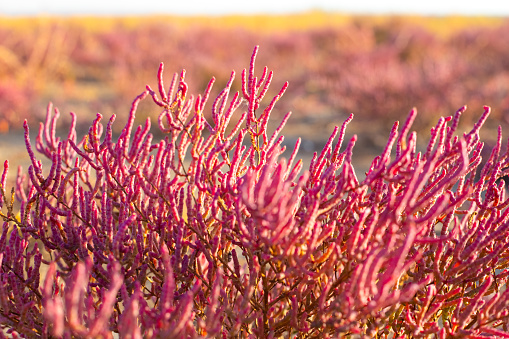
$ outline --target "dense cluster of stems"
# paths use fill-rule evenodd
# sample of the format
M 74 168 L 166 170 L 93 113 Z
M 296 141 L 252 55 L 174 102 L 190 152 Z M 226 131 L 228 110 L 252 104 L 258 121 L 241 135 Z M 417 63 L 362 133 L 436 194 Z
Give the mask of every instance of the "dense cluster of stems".
M 502 153 L 502 135 L 482 167 L 480 129 L 491 111 L 488 107 L 469 133 L 455 135 L 464 106 L 451 117 L 438 119 L 426 148 L 418 153 L 416 134 L 409 131 L 417 113 L 413 109 L 401 129 L 396 121 L 383 153 L 374 159 L 362 182 L 358 178 L 351 162 L 356 135 L 343 147 L 346 128 L 353 116 L 335 128 L 322 151 L 314 154 L 308 170 L 302 171 L 303 162 L 297 159 L 300 139 L 287 158 L 280 133 L 291 113 L 269 134 L 269 115 L 289 84 L 261 108 L 273 76 L 265 67 L 260 77 L 255 76 L 256 46 L 248 69 L 242 72 L 242 92 L 230 93 L 235 73 L 211 105 L 211 122 L 204 115 L 214 78 L 201 96 L 189 95 L 184 72 L 175 75 L 168 90 L 163 83 L 163 64 L 159 67 L 157 91 L 149 87 L 134 100 L 127 123 L 117 139 L 112 134 L 113 115 L 104 129 L 99 113 L 87 133 L 79 142 L 75 130 L 76 116 L 72 113 L 72 126 L 66 139 L 57 138 L 55 128 L 59 113 L 49 105 L 46 122 L 41 124 L 34 148 L 52 161 L 51 169 L 45 170 L 32 149 L 26 121 L 24 125 L 26 145 L 32 164 L 25 175 L 20 169 L 15 189 L 5 190 L 8 165 L 5 161 L 0 201 L 3 224 L 0 240 L 0 326 L 13 338 L 111 338 L 115 332 L 122 338 L 317 338 L 357 336 L 395 338 L 509 337 L 509 292 L 505 290 L 509 272 L 509 203 L 503 179 L 509 165 L 509 152 Z M 165 138 L 155 142 L 149 119 L 133 133 L 136 110 L 140 101 L 150 97 L 161 110 L 158 125 Z M 244 107 L 241 117 L 231 117 Z

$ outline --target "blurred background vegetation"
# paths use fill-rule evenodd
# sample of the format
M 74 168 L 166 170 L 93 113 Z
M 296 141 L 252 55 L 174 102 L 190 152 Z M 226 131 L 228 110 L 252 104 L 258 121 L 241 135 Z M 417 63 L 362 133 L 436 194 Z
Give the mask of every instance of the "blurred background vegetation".
M 234 69 L 238 77 L 233 90 L 239 90 L 241 69 L 249 66 L 249 59 L 254 45 L 261 45 L 257 65 L 259 73 L 265 65 L 275 72 L 272 94 L 276 93 L 285 81 L 291 82 L 288 91 L 276 107 L 275 115 L 280 117 L 290 110 L 294 113 L 284 134 L 297 137 L 302 136 L 310 143 L 309 150 L 324 142 L 335 125 L 340 124 L 351 112 L 356 115 L 348 131 L 362 134 L 357 147 L 362 149 L 382 147 L 394 120 L 404 120 L 411 107 L 417 107 L 419 115 L 414 127 L 426 135 L 439 117 L 452 115 L 460 106 L 469 105 L 460 126 L 469 127 L 483 111 L 482 105 L 490 105 L 494 110 L 487 126 L 495 131 L 497 124 L 509 125 L 509 21 L 502 18 L 471 17 L 355 16 L 315 11 L 290 15 L 270 15 L 198 17 L 161 16 L 141 17 L 0 17 L 0 133 L 20 133 L 23 119 L 27 118 L 34 129 L 45 116 L 45 107 L 50 100 L 60 109 L 62 116 L 60 128 L 69 123 L 68 111 L 77 112 L 79 126 L 85 132 L 98 111 L 107 118 L 113 113 L 117 114 L 116 128 L 122 128 L 133 98 L 144 90 L 146 83 L 156 88 L 156 72 L 160 62 L 165 62 L 166 84 L 170 83 L 172 73 L 185 68 L 191 93 L 201 93 L 212 76 L 217 77 L 214 94 L 220 90 Z M 142 105 L 138 121 L 157 116 L 158 110 L 153 107 Z

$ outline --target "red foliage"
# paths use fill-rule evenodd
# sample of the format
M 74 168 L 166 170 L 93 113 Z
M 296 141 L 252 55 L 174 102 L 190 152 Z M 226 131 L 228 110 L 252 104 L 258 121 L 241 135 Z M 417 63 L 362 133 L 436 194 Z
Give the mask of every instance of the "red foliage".
M 159 338 L 238 337 L 242 338 L 309 337 L 398 337 L 403 338 L 508 337 L 509 271 L 509 201 L 502 178 L 509 170 L 509 149 L 502 152 L 502 131 L 500 127 L 496 144 L 481 169 L 483 144 L 478 133 L 490 114 L 489 106 L 468 133 L 456 135 L 463 107 L 452 116 L 438 119 L 424 152 L 417 152 L 417 135 L 410 131 L 417 114 L 413 109 L 401 129 L 396 121 L 382 154 L 374 159 L 363 180 L 359 180 L 351 162 L 356 135 L 343 147 L 345 130 L 353 115 L 333 130 L 321 153 L 315 153 L 308 170 L 301 173 L 302 161 L 296 161 L 300 139 L 289 157 L 284 157 L 283 137 L 279 135 L 291 113 L 287 114 L 273 134 L 266 130 L 273 107 L 287 89 L 285 82 L 270 102 L 263 101 L 272 81 L 272 71 L 255 72 L 256 47 L 248 70 L 242 71 L 240 91 L 232 94 L 235 72 L 211 105 L 207 105 L 214 78 L 201 95 L 192 96 L 183 70 L 169 85 L 160 65 L 156 90 L 149 86 L 133 101 L 126 125 L 117 139 L 112 136 L 113 115 L 104 128 L 98 113 L 87 134 L 78 142 L 75 114 L 67 138 L 56 137 L 58 111 L 49 106 L 45 123 L 40 125 L 35 149 L 52 161 L 51 169 L 45 170 L 32 149 L 27 121 L 24 125 L 26 147 L 32 163 L 26 175 L 20 168 L 16 187 L 9 197 L 5 189 L 8 161 L 1 177 L 0 215 L 4 221 L 0 238 L 0 326 L 14 337 L 90 337 Z M 160 110 L 158 124 L 165 137 L 155 142 L 150 120 L 135 128 L 135 115 L 140 102 L 150 97 Z M 236 123 L 228 128 L 237 110 L 242 112 Z M 14 204 L 15 199 L 22 204 L 18 214 Z

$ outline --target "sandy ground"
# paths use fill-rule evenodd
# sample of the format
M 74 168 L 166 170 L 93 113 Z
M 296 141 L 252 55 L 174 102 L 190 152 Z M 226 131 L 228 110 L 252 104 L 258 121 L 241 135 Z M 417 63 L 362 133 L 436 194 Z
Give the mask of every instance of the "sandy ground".
M 7 134 L 0 134 L 0 171 L 3 171 L 5 161 L 9 160 L 9 168 L 7 180 L 7 187 L 10 189 L 15 183 L 18 170 L 18 166 L 22 166 L 23 173 L 27 173 L 28 168 L 31 164 L 31 162 L 25 147 L 25 141 L 23 131 L 16 132 L 12 132 Z M 38 160 L 41 160 L 43 164 L 43 168 L 49 171 L 50 161 L 40 154 L 35 149 L 35 141 L 36 135 L 31 133 L 31 142 L 33 150 Z

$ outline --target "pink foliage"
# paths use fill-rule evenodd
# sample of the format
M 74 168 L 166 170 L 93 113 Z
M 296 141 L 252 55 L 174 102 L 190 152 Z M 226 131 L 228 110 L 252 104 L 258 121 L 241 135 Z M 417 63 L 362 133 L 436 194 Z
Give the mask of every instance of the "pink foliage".
M 79 142 L 75 131 L 76 115 L 66 139 L 57 138 L 55 128 L 59 113 L 49 105 L 46 122 L 40 126 L 35 149 L 53 162 L 47 172 L 33 151 L 25 121 L 26 146 L 32 162 L 27 175 L 21 172 L 11 196 L 4 190 L 0 200 L 4 222 L 0 242 L 0 323 L 14 337 L 89 337 L 154 338 L 243 337 L 248 338 L 305 337 L 346 337 L 358 334 L 370 337 L 508 337 L 509 293 L 506 289 L 509 246 L 509 202 L 502 179 L 509 166 L 509 152 L 501 152 L 502 134 L 483 168 L 479 168 L 483 145 L 478 135 L 491 110 L 488 106 L 469 134 L 455 135 L 464 106 L 451 117 L 439 118 L 424 152 L 417 152 L 417 133 L 409 131 L 417 113 L 413 109 L 401 129 L 396 121 L 383 153 L 373 161 L 363 180 L 359 180 L 351 162 L 356 135 L 343 147 L 346 129 L 353 116 L 335 128 L 322 151 L 315 153 L 308 170 L 302 173 L 302 160 L 296 161 L 300 139 L 287 159 L 280 134 L 290 114 L 272 134 L 267 127 L 272 109 L 288 87 L 286 82 L 272 100 L 263 102 L 274 74 L 265 67 L 260 76 L 255 71 L 256 46 L 249 69 L 242 72 L 241 92 L 231 93 L 235 72 L 212 104 L 207 106 L 214 78 L 201 95 L 193 96 L 185 81 L 185 71 L 174 77 L 168 90 L 163 84 L 163 64 L 159 69 L 157 90 L 149 87 L 134 100 L 127 123 L 116 141 L 112 135 L 113 115 L 104 128 L 99 113 L 87 133 Z M 161 110 L 158 123 L 166 138 L 155 142 L 149 118 L 144 125 L 134 127 L 137 105 L 149 97 Z M 230 125 L 242 102 L 247 102 L 246 110 Z M 1 182 L 4 188 L 9 165 L 6 161 Z M 14 207 L 14 199 L 22 203 L 18 214 Z

